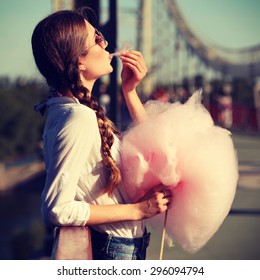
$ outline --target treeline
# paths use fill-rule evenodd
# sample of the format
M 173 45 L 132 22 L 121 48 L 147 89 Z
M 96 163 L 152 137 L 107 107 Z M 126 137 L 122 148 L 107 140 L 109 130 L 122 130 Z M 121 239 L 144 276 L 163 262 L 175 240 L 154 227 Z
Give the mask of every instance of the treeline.
M 7 77 L 0 77 L 0 115 L 1 113 L 0 122 L 0 161 L 5 162 L 3 161 L 15 160 L 22 157 L 26 157 L 31 155 L 38 151 L 40 146 L 44 120 L 42 116 L 34 111 L 34 105 L 39 102 L 47 96 L 48 89 L 43 82 L 36 80 L 27 80 L 20 78 L 12 81 Z

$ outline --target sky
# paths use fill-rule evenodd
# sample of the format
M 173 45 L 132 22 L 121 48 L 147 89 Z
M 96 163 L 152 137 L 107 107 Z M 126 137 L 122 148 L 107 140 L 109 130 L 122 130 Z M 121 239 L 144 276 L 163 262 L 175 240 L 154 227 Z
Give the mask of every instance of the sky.
M 197 35 L 203 39 L 213 44 L 231 48 L 241 48 L 250 46 L 260 44 L 260 31 L 259 33 L 260 19 L 259 15 L 260 9 L 260 0 L 177 0 L 182 13 L 188 24 Z M 18 76 L 29 78 L 37 77 L 38 73 L 33 60 L 30 43 L 31 35 L 35 26 L 40 20 L 51 12 L 51 0 L 0 0 L 0 76 L 4 75 L 13 78 L 20 77 Z M 136 33 L 134 30 L 135 26 L 135 17 L 139 1 L 137 0 L 118 0 L 118 6 L 120 10 L 120 20 L 119 41 L 135 41 Z M 103 4 L 107 0 L 102 0 Z
M 260 24 L 260 19 L 259 15 L 260 11 L 260 0 L 177 0 L 177 2 L 185 19 L 196 34 L 206 40 L 216 45 L 220 45 L 225 47 L 238 49 L 254 45 L 260 44 L 260 34 L 259 30 Z

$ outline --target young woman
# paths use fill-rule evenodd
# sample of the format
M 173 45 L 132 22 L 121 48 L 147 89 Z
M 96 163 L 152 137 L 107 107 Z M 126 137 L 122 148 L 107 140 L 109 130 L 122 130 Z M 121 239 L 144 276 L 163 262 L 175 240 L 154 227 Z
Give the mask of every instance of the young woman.
M 163 190 L 163 186 L 159 185 L 136 203 L 131 203 L 124 191 L 119 165 L 120 151 L 120 142 L 117 129 L 109 120 L 91 93 L 94 84 L 97 79 L 113 71 L 111 64 L 112 57 L 105 49 L 108 44 L 100 32 L 91 25 L 82 13 L 71 11 L 61 11 L 50 15 L 38 23 L 32 35 L 32 47 L 36 65 L 52 90 L 51 94 L 37 109 L 48 111 L 43 135 L 44 147 L 44 155 L 47 173 L 45 187 L 42 194 L 42 213 L 46 222 L 55 226 L 65 225 L 84 226 L 90 226 L 92 234 L 93 259 L 145 259 L 150 234 L 146 232 L 144 220 L 166 210 L 171 200 L 171 195 Z M 144 60 L 140 52 L 132 50 L 121 54 L 120 58 L 123 64 L 122 76 L 122 91 L 134 124 L 143 121 L 148 117 L 136 93 L 136 87 L 144 77 L 147 71 Z

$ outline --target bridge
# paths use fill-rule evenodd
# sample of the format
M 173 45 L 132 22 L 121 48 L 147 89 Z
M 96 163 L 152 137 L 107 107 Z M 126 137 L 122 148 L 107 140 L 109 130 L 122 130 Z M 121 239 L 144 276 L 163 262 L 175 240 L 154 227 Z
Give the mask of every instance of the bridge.
M 139 12 L 137 16 L 138 27 L 140 32 L 137 38 L 137 45 L 143 52 L 146 59 L 150 65 L 150 75 L 147 80 L 144 89 L 149 91 L 153 88 L 159 85 L 172 83 L 178 85 L 182 84 L 184 78 L 194 78 L 194 76 L 199 74 L 207 76 L 209 72 L 213 72 L 211 77 L 223 78 L 230 81 L 235 78 L 247 79 L 251 83 L 258 84 L 257 79 L 260 75 L 260 44 L 246 48 L 240 49 L 230 49 L 215 45 L 212 45 L 202 40 L 198 34 L 191 30 L 181 11 L 176 0 L 156 1 L 150 1 L 140 0 Z M 53 259 L 91 259 L 91 242 L 89 230 L 86 228 L 75 227 L 69 228 L 63 227 L 58 230 L 54 244 Z M 254 88 L 254 95 L 256 114 L 258 114 L 258 123 L 260 123 L 260 86 Z M 259 215 L 259 210 L 252 211 L 243 209 L 234 209 L 229 213 L 232 215 Z M 69 1 L 70 5 L 92 4 L 94 8 L 100 8 L 99 1 Z M 113 28 L 111 29 L 113 42 L 116 42 L 116 21 L 112 20 L 113 24 Z M 153 23 L 155 26 L 156 40 L 153 40 L 151 32 L 155 30 L 151 28 Z M 110 7 L 116 8 L 116 1 L 110 0 Z M 104 32 L 107 32 L 107 26 L 103 26 Z M 167 19 L 162 15 L 167 12 Z M 167 47 L 162 47 L 162 41 Z M 230 89 L 225 92 L 230 95 Z M 154 23 L 152 17 L 158 22 Z M 182 59 L 185 55 L 186 60 Z M 162 23 L 164 17 L 164 23 Z
M 205 100 L 214 120 L 220 124 L 229 128 L 233 126 L 240 128 L 247 125 L 251 129 L 256 130 L 260 130 L 260 44 L 242 48 L 236 48 L 232 49 L 211 43 L 202 38 L 201 34 L 197 32 L 186 19 L 179 5 L 177 0 L 151 1 L 140 0 L 137 16 L 137 49 L 141 49 L 150 70 L 148 77 L 142 82 L 144 95 L 149 96 L 154 89 L 158 88 L 162 88 L 175 96 L 179 96 L 185 94 L 189 94 L 199 87 L 202 87 L 206 96 Z M 220 108 L 231 108 L 234 110 L 224 110 Z M 156 92 L 157 96 L 162 94 L 162 92 Z
M 98 24 L 103 28 L 100 18 L 102 13 L 109 14 L 108 24 L 112 20 L 110 14 L 109 7 L 116 11 L 115 15 L 117 24 L 126 19 L 131 17 L 131 24 L 133 29 L 137 25 L 138 31 L 136 41 L 136 47 L 146 53 L 152 54 L 153 58 L 146 57 L 151 63 L 152 68 L 159 67 L 158 59 L 165 61 L 167 57 L 168 67 L 173 61 L 174 57 L 178 59 L 184 52 L 190 56 L 195 56 L 199 63 L 205 65 L 205 67 L 232 77 L 237 77 L 254 78 L 260 75 L 260 44 L 240 49 L 233 49 L 211 44 L 202 39 L 199 33 L 191 27 L 184 15 L 176 0 L 153 1 L 139 0 L 137 10 L 125 11 L 120 2 L 115 0 L 110 0 L 104 9 L 100 0 L 53 0 L 53 10 L 67 9 L 71 9 L 85 5 L 89 6 L 94 9 L 97 14 Z M 121 26 L 119 25 L 114 30 L 110 30 L 108 37 L 113 38 L 113 31 L 120 31 Z M 185 65 L 175 64 L 175 72 L 179 68 Z M 163 47 L 163 43 L 167 43 L 168 49 Z M 192 62 L 188 60 L 182 63 L 188 64 Z M 117 41 L 120 39 L 117 35 Z M 156 37 L 155 41 L 153 37 Z M 191 66 L 187 65 L 187 68 Z
M 238 127 L 244 126 L 249 122 L 252 129 L 259 130 L 260 124 L 260 44 L 240 49 L 233 49 L 211 44 L 201 37 L 199 33 L 191 27 L 179 5 L 177 0 L 152 1 L 142 0 L 137 1 L 135 8 L 124 8 L 123 1 L 111 0 L 106 1 L 92 0 L 53 0 L 53 9 L 71 9 L 86 5 L 94 9 L 97 15 L 97 24 L 109 41 L 108 51 L 114 52 L 121 41 L 122 29 L 132 30 L 135 35 L 133 47 L 143 52 L 149 71 L 139 90 L 144 99 L 150 98 L 155 90 L 162 87 L 174 95 L 183 95 L 183 90 L 189 93 L 193 92 L 195 88 L 202 87 L 208 99 L 216 99 L 220 96 L 220 102 L 225 102 L 231 97 L 235 107 L 233 119 Z M 109 77 L 109 93 L 111 97 L 110 108 L 110 118 L 122 128 L 117 95 L 119 94 L 118 78 L 120 74 L 120 66 L 115 58 L 112 62 L 113 70 Z M 99 97 L 99 80 L 94 90 L 94 94 Z M 223 99 L 221 95 L 227 95 L 230 97 Z M 212 112 L 213 117 L 221 119 Z M 207 100 L 208 106 L 211 101 Z M 223 106 L 219 103 L 218 107 Z
M 153 85 L 157 81 L 167 83 L 171 82 L 180 84 L 184 78 L 191 78 L 199 74 L 208 80 L 218 78 L 230 81 L 236 78 L 246 79 L 252 83 L 254 83 L 260 75 L 260 44 L 240 49 L 235 48 L 233 49 L 209 43 L 193 28 L 191 28 L 176 0 L 154 1 L 149 1 L 141 0 L 139 10 L 139 29 L 140 31 L 137 44 L 143 51 L 149 62 L 152 59 L 150 66 L 152 70 L 153 80 Z M 150 47 L 146 45 L 150 43 Z
M 176 0 L 167 0 L 165 3 L 165 10 L 169 9 L 169 16 L 176 25 L 176 27 L 181 35 L 186 44 L 186 49 L 192 51 L 205 65 L 223 73 L 224 74 L 228 74 L 233 77 L 244 77 L 248 78 L 255 77 L 260 75 L 260 42 L 258 45 L 246 48 L 240 49 L 231 49 L 222 47 L 215 45 L 211 45 L 203 40 L 196 34 L 191 30 L 187 22 L 183 16 L 181 11 L 178 5 Z

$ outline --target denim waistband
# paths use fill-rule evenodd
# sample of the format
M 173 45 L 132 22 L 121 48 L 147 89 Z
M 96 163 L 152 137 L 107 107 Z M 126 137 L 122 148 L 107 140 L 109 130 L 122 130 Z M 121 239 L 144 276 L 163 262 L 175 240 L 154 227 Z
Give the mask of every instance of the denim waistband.
M 120 255 L 125 254 L 133 255 L 136 254 L 140 255 L 140 253 L 145 257 L 146 248 L 148 247 L 150 240 L 150 234 L 145 228 L 145 231 L 142 237 L 133 238 L 117 237 L 111 235 L 106 233 L 102 233 L 97 231 L 93 229 L 91 229 L 91 234 L 93 253 L 94 254 L 98 252 L 108 253 L 112 251 L 113 251 L 114 256 L 116 254 Z

